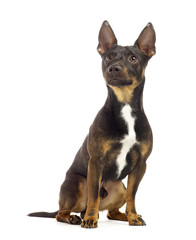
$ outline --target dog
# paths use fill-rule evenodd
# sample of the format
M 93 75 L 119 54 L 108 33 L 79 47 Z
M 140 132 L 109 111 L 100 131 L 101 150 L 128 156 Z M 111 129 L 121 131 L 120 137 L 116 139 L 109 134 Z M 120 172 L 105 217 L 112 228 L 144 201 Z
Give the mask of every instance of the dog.
M 146 225 L 140 214 L 137 214 L 135 206 L 135 196 L 140 182 L 146 170 L 146 161 L 152 151 L 153 139 L 152 131 L 143 108 L 143 91 L 145 80 L 145 69 L 149 60 L 155 53 L 155 47 L 156 35 L 152 24 L 148 23 L 139 36 L 133 46 L 121 46 L 117 44 L 117 40 L 113 31 L 108 21 L 104 21 L 99 32 L 99 43 L 97 49 L 102 58 L 102 70 L 108 91 L 108 95 L 105 104 L 98 113 L 81 147 L 77 153 L 73 162 L 66 174 L 66 177 L 61 187 L 59 202 L 59 210 L 52 213 L 43 212 L 31 213 L 29 216 L 56 218 L 57 221 L 72 224 L 80 224 L 84 228 L 96 228 L 98 224 L 99 211 L 108 210 L 107 217 L 112 220 L 128 221 L 129 225 Z M 123 213 L 118 210 L 126 203 L 126 212 Z M 128 175 L 127 187 L 126 189 L 122 181 Z M 76 215 L 71 215 L 72 212 L 81 213 L 80 217 Z

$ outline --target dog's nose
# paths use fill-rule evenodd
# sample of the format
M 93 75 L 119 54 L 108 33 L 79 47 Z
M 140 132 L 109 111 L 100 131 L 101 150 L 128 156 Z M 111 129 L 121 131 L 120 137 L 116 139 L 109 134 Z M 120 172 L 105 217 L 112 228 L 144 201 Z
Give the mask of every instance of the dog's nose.
M 122 69 L 122 67 L 120 66 L 113 66 L 109 67 L 108 71 L 109 73 L 114 75 L 117 74 L 121 73 Z

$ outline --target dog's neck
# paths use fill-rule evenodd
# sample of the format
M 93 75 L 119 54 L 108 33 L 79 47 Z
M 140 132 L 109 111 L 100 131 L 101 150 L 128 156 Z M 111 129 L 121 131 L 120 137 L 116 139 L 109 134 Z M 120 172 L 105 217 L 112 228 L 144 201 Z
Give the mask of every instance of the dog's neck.
M 107 86 L 108 90 L 108 96 L 106 101 L 106 105 L 113 108 L 115 105 L 115 109 L 117 105 L 118 106 L 120 107 L 126 104 L 129 104 L 133 111 L 139 112 L 143 112 L 143 90 L 145 82 L 145 76 L 141 81 L 141 82 L 136 88 L 132 89 L 132 86 L 127 86 L 119 88 L 117 87 Z

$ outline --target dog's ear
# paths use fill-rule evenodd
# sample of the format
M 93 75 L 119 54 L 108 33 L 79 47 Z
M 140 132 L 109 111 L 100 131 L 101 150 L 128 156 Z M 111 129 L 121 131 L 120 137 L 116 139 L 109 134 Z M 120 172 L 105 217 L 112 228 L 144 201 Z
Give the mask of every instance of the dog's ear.
M 150 58 L 151 57 L 154 55 L 155 55 L 156 51 L 155 47 L 156 35 L 152 24 L 150 23 L 148 23 L 146 27 L 143 30 L 136 41 L 135 44 L 144 54 Z
M 117 40 L 112 29 L 109 24 L 108 21 L 104 21 L 102 25 L 99 33 L 99 38 L 98 36 L 99 43 L 97 49 L 97 50 L 101 55 L 108 51 L 113 45 L 117 43 Z

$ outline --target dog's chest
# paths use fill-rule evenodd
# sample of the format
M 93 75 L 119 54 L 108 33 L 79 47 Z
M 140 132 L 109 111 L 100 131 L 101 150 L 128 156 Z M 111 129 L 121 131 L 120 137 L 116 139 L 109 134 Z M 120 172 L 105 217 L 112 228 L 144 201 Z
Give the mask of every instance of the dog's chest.
M 126 104 L 122 107 L 121 112 L 121 117 L 125 122 L 125 126 L 126 124 L 128 134 L 125 134 L 120 142 L 122 146 L 121 147 L 120 153 L 117 155 L 116 162 L 117 170 L 116 175 L 117 173 L 117 178 L 119 178 L 124 168 L 126 167 L 127 163 L 126 158 L 128 153 L 131 149 L 137 142 L 136 138 L 135 125 L 135 117 L 132 116 L 132 108 L 127 104 Z

